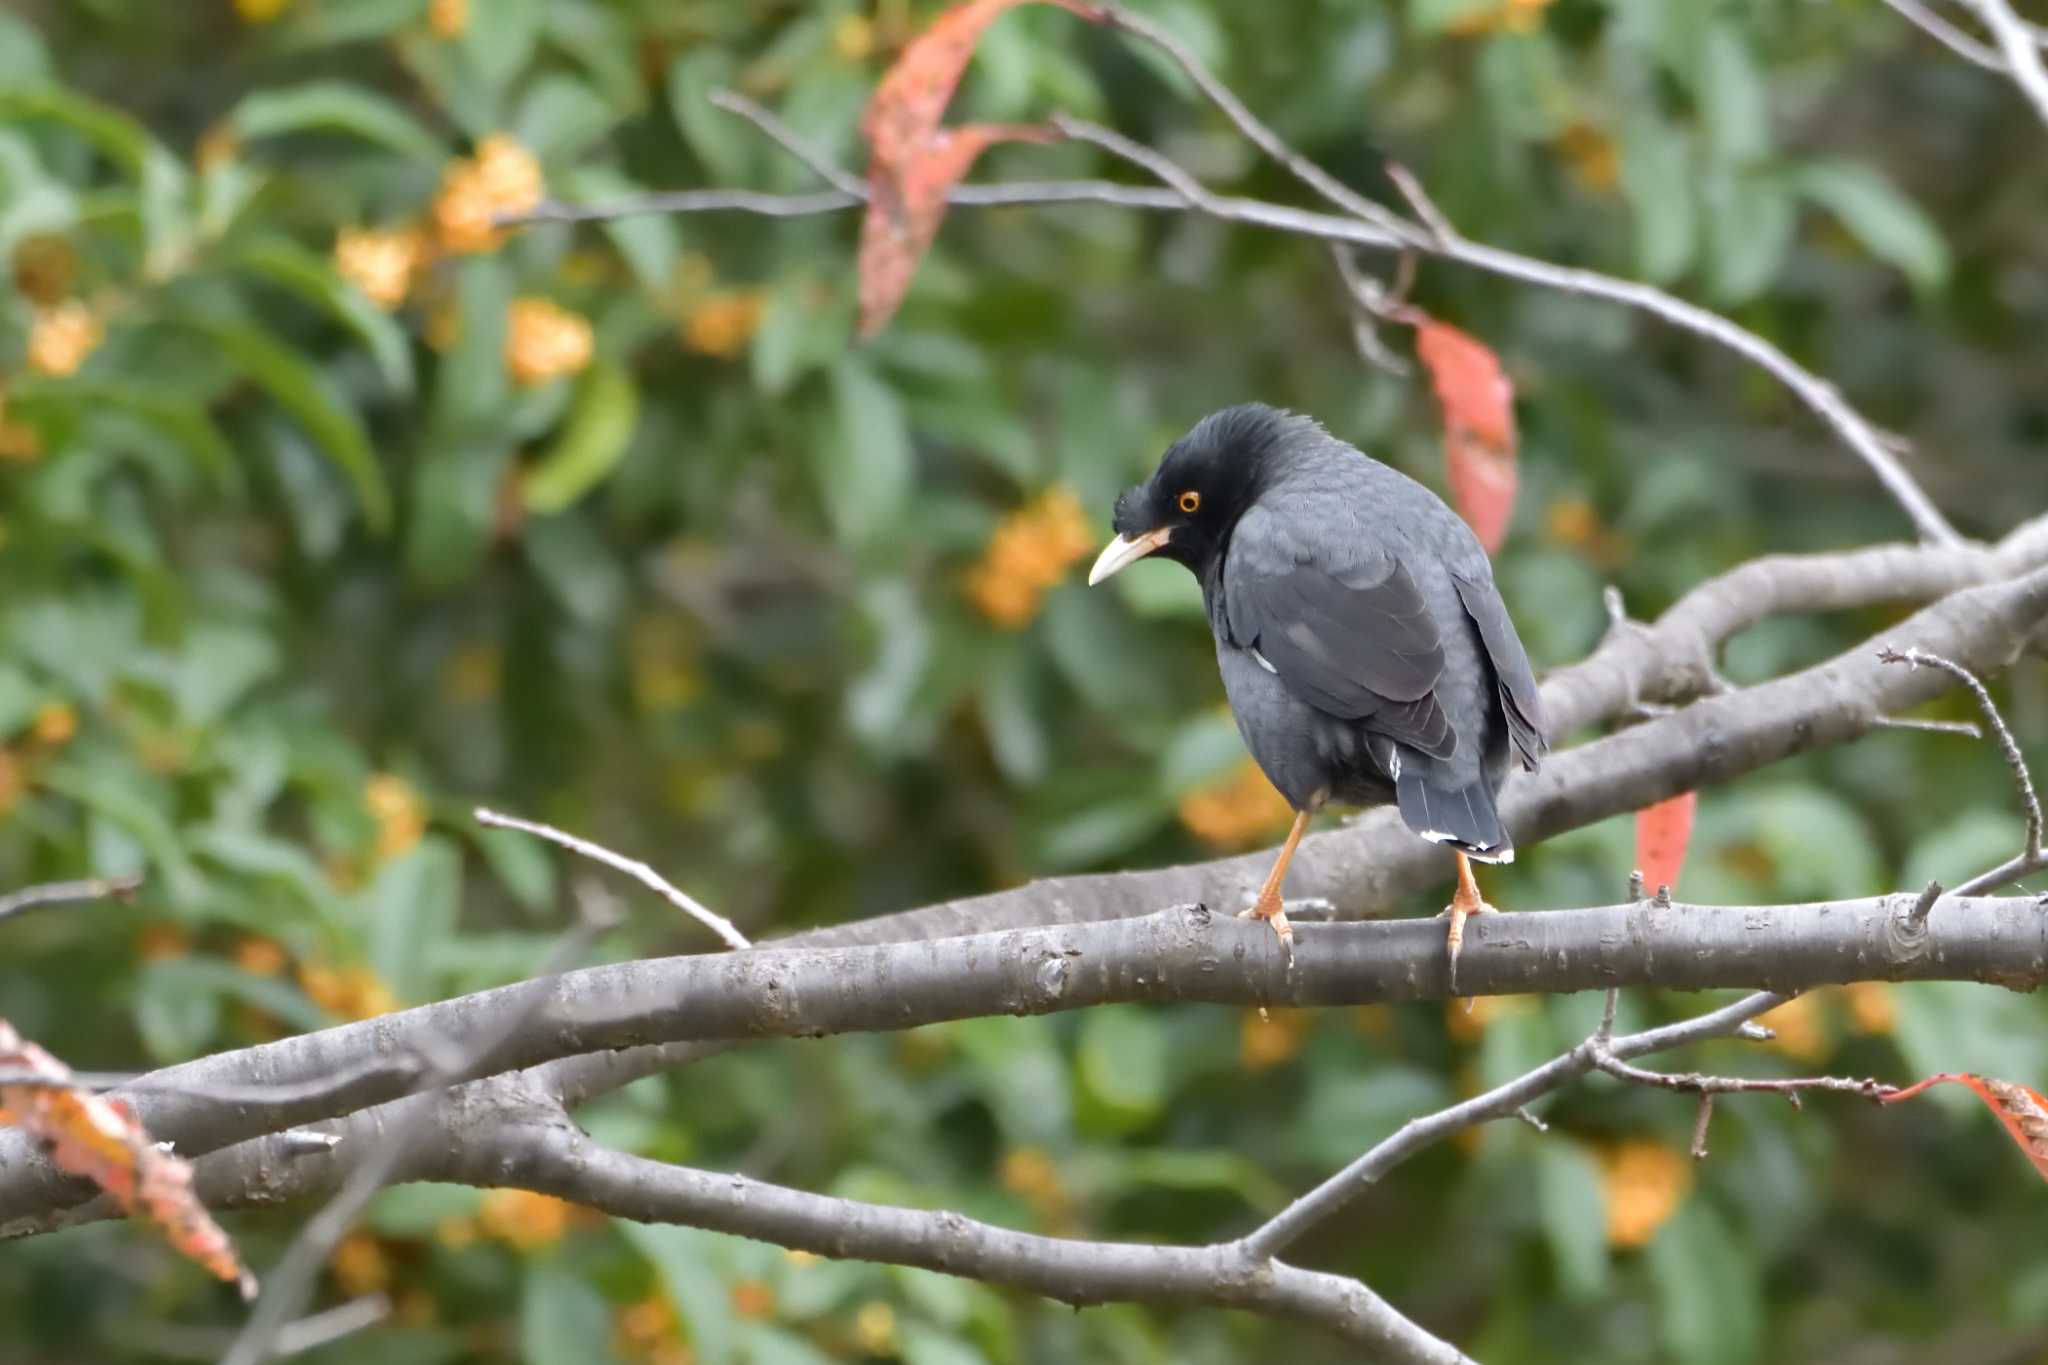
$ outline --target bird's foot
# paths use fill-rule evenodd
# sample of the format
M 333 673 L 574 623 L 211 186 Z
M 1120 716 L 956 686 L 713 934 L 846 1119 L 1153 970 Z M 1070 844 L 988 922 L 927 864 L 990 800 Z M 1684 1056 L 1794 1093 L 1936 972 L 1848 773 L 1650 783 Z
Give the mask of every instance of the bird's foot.
M 1475 889 L 1469 892 L 1463 884 L 1439 916 L 1450 919 L 1446 938 L 1448 957 L 1448 977 L 1450 988 L 1454 996 L 1458 995 L 1457 967 L 1463 942 L 1466 921 L 1471 915 L 1494 912 L 1494 908 L 1478 896 Z M 1471 1002 L 1467 1000 L 1467 1009 L 1471 1009 Z
M 1286 951 L 1290 964 L 1293 957 L 1293 929 L 1287 918 L 1281 898 L 1277 893 L 1267 892 L 1260 895 L 1253 905 L 1239 913 L 1239 917 L 1262 920 L 1270 925 Z

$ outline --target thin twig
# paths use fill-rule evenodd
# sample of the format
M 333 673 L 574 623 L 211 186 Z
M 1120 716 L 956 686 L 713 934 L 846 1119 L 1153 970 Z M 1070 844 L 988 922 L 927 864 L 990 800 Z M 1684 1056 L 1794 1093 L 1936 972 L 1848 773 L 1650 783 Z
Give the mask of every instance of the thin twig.
M 1699 1096 L 1698 1104 L 1689 1154 L 1696 1160 L 1704 1160 L 1709 1155 L 1707 1143 L 1713 1112 L 1714 1092 L 1702 1089 Z
M 736 92 L 725 89 L 713 89 L 706 98 L 713 106 L 745 119 L 834 188 L 846 194 L 865 197 L 865 186 L 860 178 L 841 168 L 813 144 L 760 104 Z
M 1106 24 L 1140 37 L 1164 53 L 1187 74 L 1203 95 L 1223 113 L 1248 140 L 1334 206 L 1404 241 L 1423 236 L 1418 228 L 1390 210 L 1357 193 L 1289 145 L 1245 105 L 1174 32 L 1146 17 L 1112 5 L 1102 7 L 1100 13 Z
M 1873 720 L 1876 727 L 1954 735 L 1974 739 L 1983 739 L 1982 729 L 1975 722 L 1916 718 L 1881 715 Z
M 121 876 L 45 883 L 24 888 L 0 897 L 0 921 L 41 906 L 96 901 L 111 897 L 126 898 L 143 885 L 143 878 L 139 873 Z
M 374 1077 L 403 1085 L 425 1071 L 425 1060 L 407 1053 L 394 1056 L 372 1055 L 335 1072 L 295 1083 L 250 1083 L 194 1082 L 154 1073 L 73 1071 L 61 1076 L 32 1070 L 0 1069 L 0 1087 L 73 1090 L 84 1092 L 166 1093 L 233 1106 L 294 1104 L 345 1091 Z
M 577 854 L 631 876 L 713 931 L 732 949 L 746 949 L 752 946 L 750 941 L 729 921 L 674 886 L 647 864 L 624 856 L 548 825 L 480 808 L 474 810 L 474 817 L 481 825 L 518 831 L 552 842 Z
M 1996 40 L 2010 77 L 2033 106 L 2044 124 L 2048 124 L 2048 67 L 2044 65 L 2035 29 L 2017 16 L 2005 0 L 1967 0 Z
M 1344 1168 L 1289 1204 L 1238 1243 L 1247 1253 L 1262 1260 L 1276 1256 L 1318 1226 L 1333 1217 L 1393 1167 L 1421 1149 L 1466 1128 L 1507 1115 L 1595 1068 L 1596 1035 L 1544 1064 L 1488 1092 L 1407 1123 Z M 1762 991 L 1693 1019 L 1617 1038 L 1599 1051 L 1620 1058 L 1639 1056 L 1737 1032 L 1745 1023 L 1785 1002 L 1788 996 Z
M 1820 1077 L 1764 1078 L 1711 1075 L 1697 1072 L 1667 1073 L 1636 1067 L 1614 1055 L 1610 1048 L 1594 1047 L 1592 1057 L 1595 1068 L 1611 1076 L 1633 1084 L 1697 1094 L 1758 1093 L 1794 1094 L 1814 1090 L 1853 1094 L 1876 1101 L 1894 1092 L 1898 1088 L 1871 1078 Z
M 1363 362 L 1400 378 L 1412 373 L 1409 364 L 1387 347 L 1375 322 L 1389 319 L 1400 307 L 1407 288 L 1399 279 L 1391 289 L 1359 268 L 1350 247 L 1343 243 L 1328 242 L 1328 253 L 1354 304 L 1352 323 L 1354 343 Z M 1413 253 L 1404 253 L 1400 258 L 1402 275 L 1412 277 Z
M 2003 74 L 2010 74 L 2010 69 L 1996 49 L 1979 41 L 1919 0 L 1883 0 L 1889 7 L 1909 22 L 1964 59 L 1987 69 Z
M 1419 180 L 1407 167 L 1393 160 L 1384 162 L 1384 171 L 1426 226 L 1440 247 L 1448 248 L 1461 240 L 1460 234 L 1424 189 Z
M 1929 666 L 1941 669 L 1959 680 L 1969 689 L 1992 732 L 2015 783 L 2026 824 L 2025 855 L 2034 860 L 2042 857 L 2044 830 L 2043 813 L 2025 758 L 1984 683 L 1971 670 L 1948 658 L 1916 648 L 1901 650 L 1884 646 L 1877 656 L 1885 663 L 1905 663 L 1910 667 Z

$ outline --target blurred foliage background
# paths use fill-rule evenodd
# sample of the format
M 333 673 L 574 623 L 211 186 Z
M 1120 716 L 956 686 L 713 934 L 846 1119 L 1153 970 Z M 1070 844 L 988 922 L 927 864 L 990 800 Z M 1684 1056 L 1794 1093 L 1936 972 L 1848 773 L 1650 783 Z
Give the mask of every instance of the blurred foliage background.
M 1084 207 L 956 212 L 892 327 L 851 349 L 853 215 L 784 222 L 711 215 L 493 233 L 498 208 L 701 186 L 809 187 L 806 172 L 703 97 L 724 84 L 756 97 L 857 169 L 861 102 L 932 4 L 713 0 L 14 0 L 0 46 L 0 882 L 146 870 L 132 904 L 44 912 L 0 926 L 0 1013 L 78 1067 L 163 1063 L 521 977 L 562 924 L 568 890 L 551 854 L 467 820 L 479 800 L 553 821 L 653 862 L 757 936 L 901 908 L 1064 870 L 1154 864 L 1271 842 L 1286 813 L 1241 757 L 1186 575 L 1145 567 L 1090 595 L 1077 580 L 1114 495 L 1202 412 L 1251 397 L 1311 411 L 1361 446 L 1441 487 L 1437 418 L 1425 384 L 1361 366 L 1320 248 L 1199 220 Z M 1669 285 L 1771 336 L 1920 448 L 1914 467 L 1966 532 L 1990 537 L 2041 506 L 2048 156 L 2023 101 L 1874 5 L 1843 0 L 1425 0 L 1228 5 L 1148 4 L 1295 142 L 1356 185 L 1379 191 L 1381 152 L 1411 164 L 1472 236 Z M 2034 1360 L 2048 1347 L 2042 1189 L 1973 1107 L 1723 1104 L 1706 1164 L 1684 1156 L 1694 1109 L 1680 1097 L 1584 1084 L 1553 1106 L 1548 1135 L 1505 1123 L 1407 1165 L 1300 1258 L 1352 1273 L 1489 1362 Z M 1232 1234 L 1408 1117 L 1524 1068 L 1590 1027 L 1594 999 L 1289 1014 L 1127 1008 L 748 1049 L 588 1105 L 587 1125 L 631 1150 L 1056 1233 L 1191 1240 Z M 318 1360 L 947 1365 L 1351 1358 L 1313 1333 L 1219 1313 L 1067 1309 L 943 1277 L 813 1259 L 693 1230 L 617 1225 L 532 1195 L 420 1187 L 390 1191 L 333 1260 L 332 1295 L 389 1289 L 397 1317 Z M 1428 265 L 1419 301 L 1497 347 L 1520 389 L 1523 494 L 1499 576 L 1539 667 L 1573 661 L 1597 640 L 1609 581 L 1641 616 L 1746 556 L 1899 538 L 1907 528 L 1856 463 L 1769 379 L 1701 343 L 1619 310 Z M 1972 871 L 2015 846 L 2019 827 L 1996 755 L 1956 737 L 1890 733 L 1705 794 L 1684 894 L 1745 902 L 1870 893 Z M 15 1362 L 208 1358 L 230 1296 L 141 1231 L 112 1224 L 0 1250 L 0 1357 Z M 1156 143 L 1231 192 L 1295 197 L 1154 55 L 1053 11 L 1021 10 L 982 43 L 954 116 L 1028 120 L 1064 108 Z M 1821 991 L 1781 1013 L 1775 1055 L 1709 1053 L 1704 1061 L 1904 1077 L 1949 1068 L 2048 1082 L 2041 1005 L 1986 986 Z M 1526 909 L 1616 900 L 1632 853 L 1626 819 L 1555 839 L 1488 884 L 1495 902 Z M 1730 647 L 1728 672 L 1748 680 L 1825 657 L 1883 622 L 1874 614 L 1763 625 Z M 612 957 L 707 948 L 668 908 L 635 898 Z M 1083 147 L 996 150 L 982 177 L 1110 173 Z M 2038 662 L 2009 686 L 2023 743 L 2048 729 Z M 261 1270 L 295 1221 L 241 1216 L 228 1222 Z M 1701 1005 L 1634 995 L 1632 1023 Z

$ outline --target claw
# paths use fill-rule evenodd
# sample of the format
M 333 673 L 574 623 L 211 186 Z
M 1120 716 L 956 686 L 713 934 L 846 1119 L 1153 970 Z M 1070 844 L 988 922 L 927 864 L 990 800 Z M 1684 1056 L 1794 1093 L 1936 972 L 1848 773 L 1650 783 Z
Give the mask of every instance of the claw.
M 1271 926 L 1285 951 L 1291 964 L 1293 956 L 1293 929 L 1287 918 L 1280 898 L 1276 895 L 1267 896 L 1262 894 L 1252 906 L 1240 912 L 1238 917 L 1263 920 Z

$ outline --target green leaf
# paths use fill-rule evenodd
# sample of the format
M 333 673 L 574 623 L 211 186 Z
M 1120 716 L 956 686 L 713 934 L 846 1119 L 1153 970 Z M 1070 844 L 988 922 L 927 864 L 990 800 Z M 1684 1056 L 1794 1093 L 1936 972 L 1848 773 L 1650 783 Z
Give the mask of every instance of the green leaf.
M 669 67 L 666 85 L 670 111 L 687 144 L 703 162 L 714 183 L 745 183 L 755 155 L 753 132 L 739 118 L 709 103 L 710 92 L 733 83 L 735 72 L 730 55 L 706 45 L 679 56 Z
M 472 257 L 458 264 L 455 281 L 455 345 L 443 356 L 435 377 L 429 432 L 429 445 L 436 448 L 486 433 L 496 436 L 503 428 L 507 409 L 508 379 L 504 356 L 507 320 L 513 288 L 505 265 L 495 257 Z
M 0 86 L 12 88 L 34 85 L 48 78 L 51 69 L 47 47 L 40 35 L 25 19 L 0 12 Z
M 1777 278 L 1793 239 L 1796 222 L 1795 202 L 1790 186 L 1779 176 L 1759 173 L 1712 177 L 1703 185 L 1707 229 L 1708 287 L 1716 299 L 1723 304 L 1737 304 L 1757 296 Z
M 169 813 L 150 795 L 153 790 L 117 769 L 67 761 L 42 772 L 40 784 L 102 816 L 134 840 L 146 854 L 165 897 L 175 906 L 190 909 L 198 904 L 205 884 L 190 860 Z
M 1667 283 L 1683 275 L 1696 254 L 1698 238 L 1698 209 L 1694 190 L 1690 145 L 1685 135 L 1648 109 L 1638 109 L 1623 121 L 1621 132 L 1621 186 L 1634 214 L 1637 270 L 1651 282 Z
M 657 297 L 671 285 L 682 249 L 677 217 L 663 214 L 637 214 L 606 220 L 600 227 L 632 270 L 643 292 Z M 632 199 L 649 193 L 646 186 L 607 166 L 576 166 L 559 177 L 563 192 L 574 203 L 606 203 Z
M 189 179 L 182 164 L 151 136 L 142 124 L 120 111 L 54 86 L 29 89 L 0 89 L 0 121 L 40 118 L 62 123 L 86 138 L 137 184 L 137 210 L 143 229 L 146 274 L 159 278 L 183 252 L 190 228 L 184 211 Z
M 368 927 L 367 954 L 371 968 L 402 1000 L 413 1002 L 434 998 L 431 955 L 454 934 L 460 903 L 462 867 L 459 851 L 444 837 L 429 834 L 405 854 L 385 864 L 357 899 Z
M 1554 1137 L 1532 1143 L 1539 1210 L 1560 1285 L 1568 1297 L 1579 1299 L 1596 1297 L 1607 1288 L 1610 1266 L 1604 1223 L 1599 1214 L 1604 1202 L 1600 1173 L 1594 1160 L 1580 1144 Z
M 556 864 L 541 841 L 517 831 L 475 827 L 472 838 L 495 877 L 521 907 L 536 914 L 546 910 L 554 901 L 557 891 Z
M 448 145 L 432 134 L 397 102 L 356 84 L 335 80 L 316 80 L 255 91 L 241 99 L 229 116 L 229 126 L 242 141 L 310 132 L 344 133 L 381 147 L 417 164 L 435 166 L 449 158 Z
M 627 576 L 610 548 L 585 520 L 571 514 L 537 520 L 529 525 L 521 543 L 528 563 L 559 604 L 574 617 L 593 625 L 615 621 L 623 611 L 629 592 Z
M 255 325 L 183 315 L 181 323 L 214 341 L 237 367 L 292 415 L 351 483 L 368 526 L 379 535 L 389 530 L 393 514 L 391 495 L 362 425 L 352 410 L 334 393 L 321 374 L 302 361 L 296 353 Z
M 1176 798 L 1231 771 L 1247 754 L 1232 714 L 1225 710 L 1209 710 L 1185 721 L 1162 753 L 1159 765 L 1159 785 L 1165 795 Z
M 229 260 L 231 268 L 247 271 L 282 287 L 313 304 L 356 335 L 369 350 L 386 384 L 401 396 L 411 396 L 414 381 L 410 343 L 402 327 L 334 269 L 327 259 L 283 237 L 269 237 L 240 248 Z
M 1802 193 L 1828 210 L 1874 257 L 1898 268 L 1920 289 L 1936 289 L 1947 282 L 1951 264 L 1949 249 L 1935 223 L 1876 169 L 1852 162 L 1830 161 L 1806 165 L 1797 172 L 1794 183 Z
M 828 516 L 842 542 L 862 547 L 898 531 L 912 490 L 914 460 L 906 415 L 895 391 L 860 358 L 845 354 L 831 367 L 832 423 L 825 434 L 830 438 L 812 443 L 815 473 Z
M 1412 0 L 1407 7 L 1410 30 L 1419 36 L 1445 32 L 1462 22 L 1476 19 L 1491 12 L 1499 7 L 1499 0 Z
M 125 378 L 69 377 L 55 382 L 24 375 L 10 391 L 10 401 L 24 408 L 46 405 L 72 412 L 95 407 L 124 411 L 148 423 L 154 430 L 175 440 L 222 493 L 239 497 L 245 483 L 234 451 L 203 402 L 170 389 L 130 381 Z
M 1071 1089 L 1065 1060 L 1051 1042 L 1051 1031 L 1044 1019 L 1002 1016 L 963 1020 L 952 1026 L 952 1035 L 968 1061 L 967 1080 L 991 1110 L 1006 1143 L 1053 1145 L 1070 1140 L 1072 1118 Z
M 487 19 L 479 15 L 479 21 L 470 23 L 455 44 L 478 83 L 494 97 L 500 96 L 528 66 L 540 35 L 546 7 L 545 0 L 491 0 Z
M 413 581 L 428 586 L 449 586 L 470 578 L 492 544 L 498 509 L 498 497 L 511 461 L 511 450 L 503 444 L 440 444 L 421 453 L 415 462 L 405 539 L 405 566 Z
M 536 1259 L 527 1264 L 519 1298 L 519 1336 L 521 1356 L 527 1365 L 557 1365 L 571 1361 L 602 1365 L 618 1360 L 610 1348 L 612 1325 L 606 1301 L 597 1288 L 558 1259 Z
M 1163 1108 L 1168 1090 L 1169 1038 L 1158 1015 L 1139 1005 L 1105 1005 L 1088 1012 L 1082 1022 L 1078 1045 L 1077 1076 L 1087 1091 L 1121 1126 L 1134 1127 L 1155 1117 Z
M 1978 807 L 1968 810 L 1952 820 L 1925 830 L 1914 838 L 1903 865 L 1901 884 L 1915 891 L 1934 878 L 1951 887 L 1984 869 L 1996 866 L 2024 846 L 2024 823 L 2018 812 Z
M 1762 1339 L 1762 1303 L 1755 1262 L 1717 1213 L 1700 1197 L 1690 1198 L 1660 1230 L 1648 1248 L 1648 1260 L 1660 1310 L 1664 1343 L 1677 1365 L 1745 1365 L 1760 1358 Z
M 1739 170 L 1768 156 L 1772 145 L 1769 93 L 1743 34 L 1729 22 L 1715 23 L 1707 32 L 1700 54 L 1700 84 L 1698 94 L 1710 158 L 1717 167 Z
M 562 74 L 550 74 L 537 79 L 527 91 L 513 120 L 513 131 L 519 142 L 546 164 L 568 163 L 604 139 L 618 120 L 614 108 L 582 82 Z
M 608 474 L 624 455 L 637 427 L 639 395 L 634 383 L 622 368 L 605 360 L 592 365 L 580 379 L 565 430 L 547 452 L 530 468 L 521 485 L 526 509 L 539 516 L 559 512 L 573 504 Z
M 11 664 L 0 663 L 0 741 L 10 740 L 30 723 L 45 700 L 45 693 L 26 674 Z
M 613 1226 L 655 1267 L 687 1330 L 696 1365 L 732 1365 L 735 1329 L 730 1296 L 721 1277 L 712 1267 L 712 1252 L 721 1240 L 716 1234 L 687 1227 L 645 1224 L 614 1219 Z M 564 1360 L 578 1359 L 573 1353 Z
M 902 1332 L 901 1359 L 904 1365 L 988 1365 L 988 1358 L 980 1351 L 949 1334 L 943 1334 L 928 1326 L 916 1323 L 906 1323 Z

